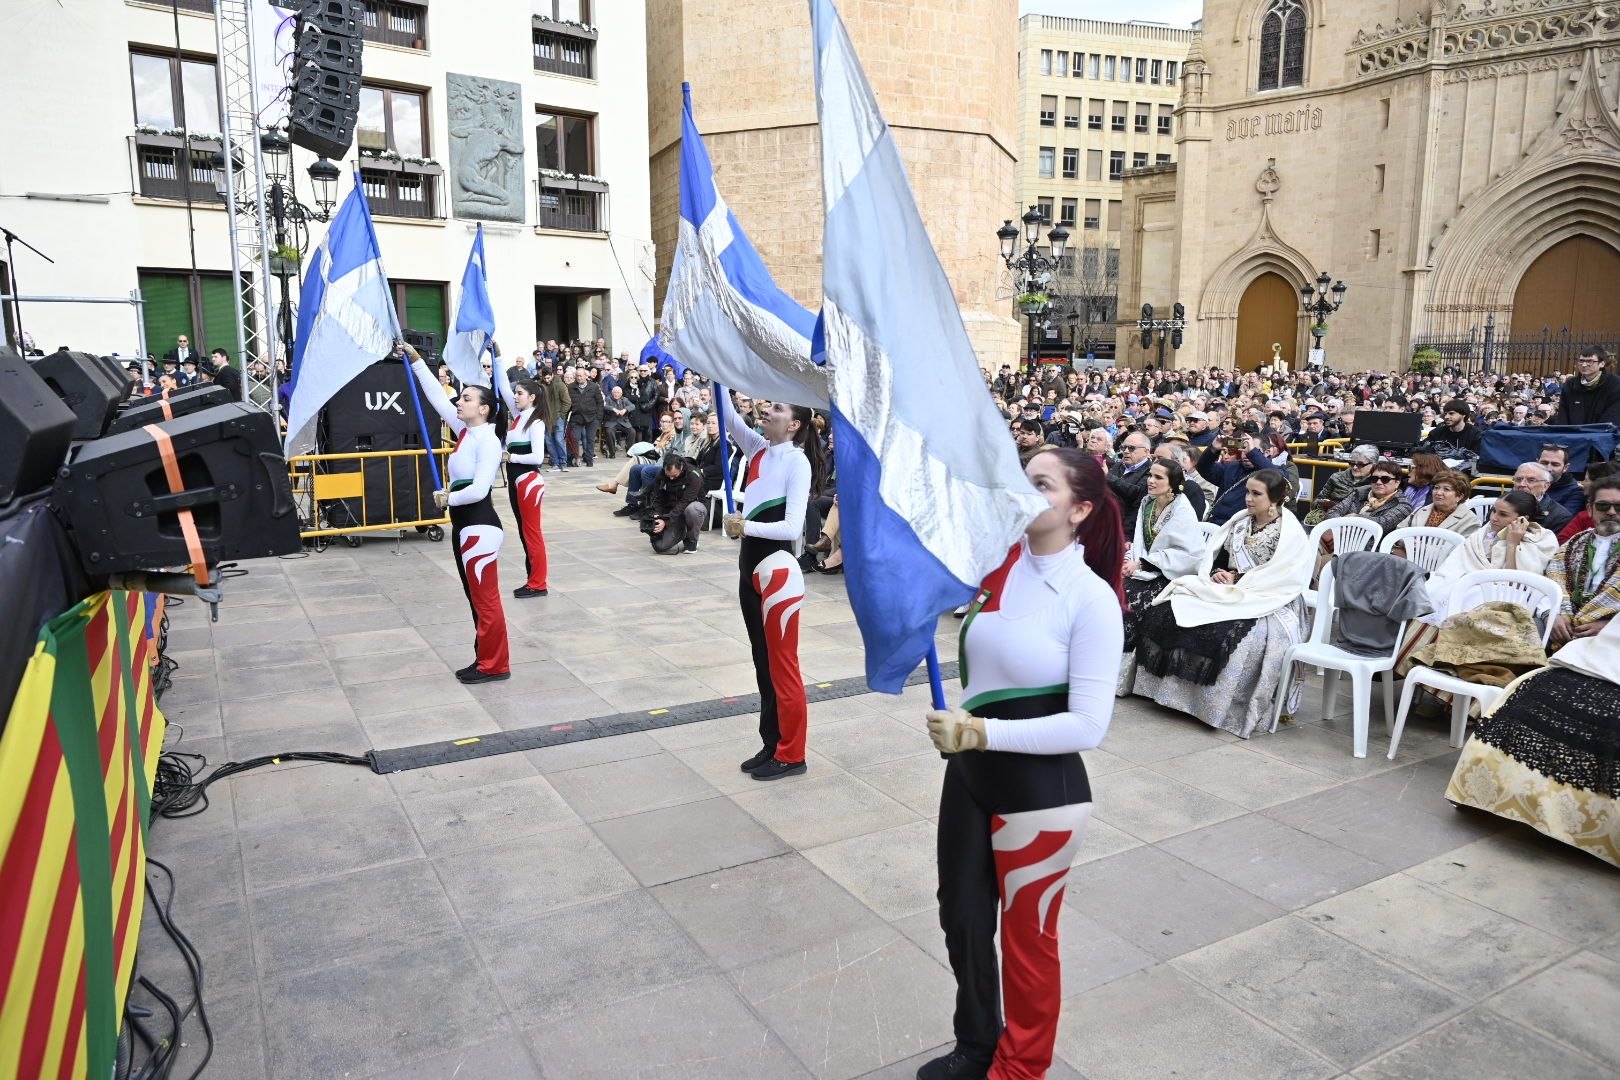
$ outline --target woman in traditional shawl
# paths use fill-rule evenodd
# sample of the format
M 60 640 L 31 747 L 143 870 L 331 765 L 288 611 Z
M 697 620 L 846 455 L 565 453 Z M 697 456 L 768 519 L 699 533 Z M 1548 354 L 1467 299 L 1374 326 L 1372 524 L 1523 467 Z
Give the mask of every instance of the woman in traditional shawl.
M 1620 720 L 1620 624 L 1618 620 L 1596 635 L 1571 641 L 1546 666 L 1519 678 L 1465 744 L 1446 791 L 1447 799 L 1528 824 L 1549 836 L 1620 867 Z
M 1308 535 L 1294 516 L 1286 511 L 1287 481 L 1276 469 L 1259 470 L 1246 479 L 1245 510 L 1234 516 L 1213 539 L 1201 558 L 1198 573 L 1173 580 L 1155 599 L 1138 628 L 1136 693 L 1246 739 L 1270 714 L 1287 650 L 1301 639 L 1304 591 L 1308 588 L 1313 562 Z
M 1187 478 L 1180 464 L 1173 460 L 1159 459 L 1150 466 L 1146 493 L 1133 522 L 1134 531 L 1124 567 L 1124 589 L 1127 605 L 1125 620 L 1125 652 L 1129 654 L 1136 648 L 1136 635 L 1144 612 L 1169 581 L 1197 572 L 1206 547 L 1198 521 L 1184 492 Z

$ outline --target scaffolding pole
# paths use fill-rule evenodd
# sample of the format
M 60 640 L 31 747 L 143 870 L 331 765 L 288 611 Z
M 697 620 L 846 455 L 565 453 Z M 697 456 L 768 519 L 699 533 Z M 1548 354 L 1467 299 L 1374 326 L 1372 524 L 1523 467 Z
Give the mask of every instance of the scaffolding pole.
M 270 272 L 264 165 L 260 147 L 259 90 L 254 49 L 254 0 L 215 0 L 217 69 L 232 261 L 233 296 L 236 304 L 238 355 L 240 359 L 244 400 L 276 415 L 278 392 L 276 369 L 278 344 L 269 290 Z M 265 375 L 254 374 L 254 362 L 265 361 Z

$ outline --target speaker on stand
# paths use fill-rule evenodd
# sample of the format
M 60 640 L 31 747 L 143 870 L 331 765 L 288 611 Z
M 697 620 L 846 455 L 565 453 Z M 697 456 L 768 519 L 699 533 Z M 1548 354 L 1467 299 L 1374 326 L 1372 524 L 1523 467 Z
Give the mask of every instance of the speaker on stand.
M 363 20 L 366 12 L 363 0 L 306 0 L 299 12 L 289 113 L 289 135 L 291 142 L 328 158 L 342 159 L 353 141 L 360 93 Z

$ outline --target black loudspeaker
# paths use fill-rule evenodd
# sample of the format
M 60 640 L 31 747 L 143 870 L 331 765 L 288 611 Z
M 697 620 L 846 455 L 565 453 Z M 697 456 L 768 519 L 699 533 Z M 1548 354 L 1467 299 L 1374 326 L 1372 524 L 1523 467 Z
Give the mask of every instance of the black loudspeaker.
M 419 404 L 430 433 L 438 433 L 442 421 L 421 396 L 422 390 L 409 368 L 397 361 L 381 361 L 365 369 L 331 399 L 321 416 L 322 448 L 328 454 L 416 450 L 423 447 L 422 428 L 416 410 Z M 364 497 L 337 499 L 320 503 L 330 527 L 377 525 L 440 516 L 432 504 L 433 473 L 423 456 L 323 462 L 323 474 L 340 475 L 363 471 Z
M 58 351 L 35 360 L 34 371 L 67 405 L 77 418 L 74 439 L 86 440 L 100 438 L 128 393 L 128 382 L 124 375 L 115 373 L 96 356 L 87 353 Z
M 207 563 L 290 554 L 300 548 L 299 527 L 275 422 L 263 411 L 238 403 L 218 406 L 158 425 L 170 440 L 183 485 L 179 493 L 172 492 L 158 443 L 144 430 L 110 436 L 80 445 L 70 464 L 60 468 L 51 501 L 68 523 L 86 571 L 94 575 L 185 566 L 191 561 L 177 511 L 191 509 Z
M 7 503 L 17 496 L 48 487 L 67 454 L 76 424 L 75 414 L 18 353 L 11 349 L 0 346 L 0 503 Z
M 176 418 L 214 407 L 233 403 L 234 399 L 226 388 L 211 384 L 195 384 L 171 392 L 167 401 L 170 416 Z M 150 424 L 161 424 L 171 417 L 164 412 L 164 400 L 158 395 L 138 399 L 120 409 L 108 429 L 108 436 L 137 430 Z
M 360 88 L 363 22 L 365 13 L 364 0 L 306 0 L 299 12 L 291 93 L 289 131 L 291 141 L 326 157 L 342 159 L 353 140 Z

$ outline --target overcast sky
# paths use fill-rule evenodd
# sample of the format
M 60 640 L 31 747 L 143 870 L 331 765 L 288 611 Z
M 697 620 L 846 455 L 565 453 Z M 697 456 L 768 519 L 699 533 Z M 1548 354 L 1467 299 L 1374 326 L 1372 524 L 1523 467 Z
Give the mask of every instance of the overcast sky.
M 1019 15 L 1035 13 L 1108 20 L 1120 20 L 1120 6 L 1116 3 L 1105 3 L 1100 0 L 1019 0 Z M 1129 6 L 1132 17 L 1139 20 L 1161 22 L 1177 27 L 1186 28 L 1202 15 L 1202 0 L 1135 0 Z

